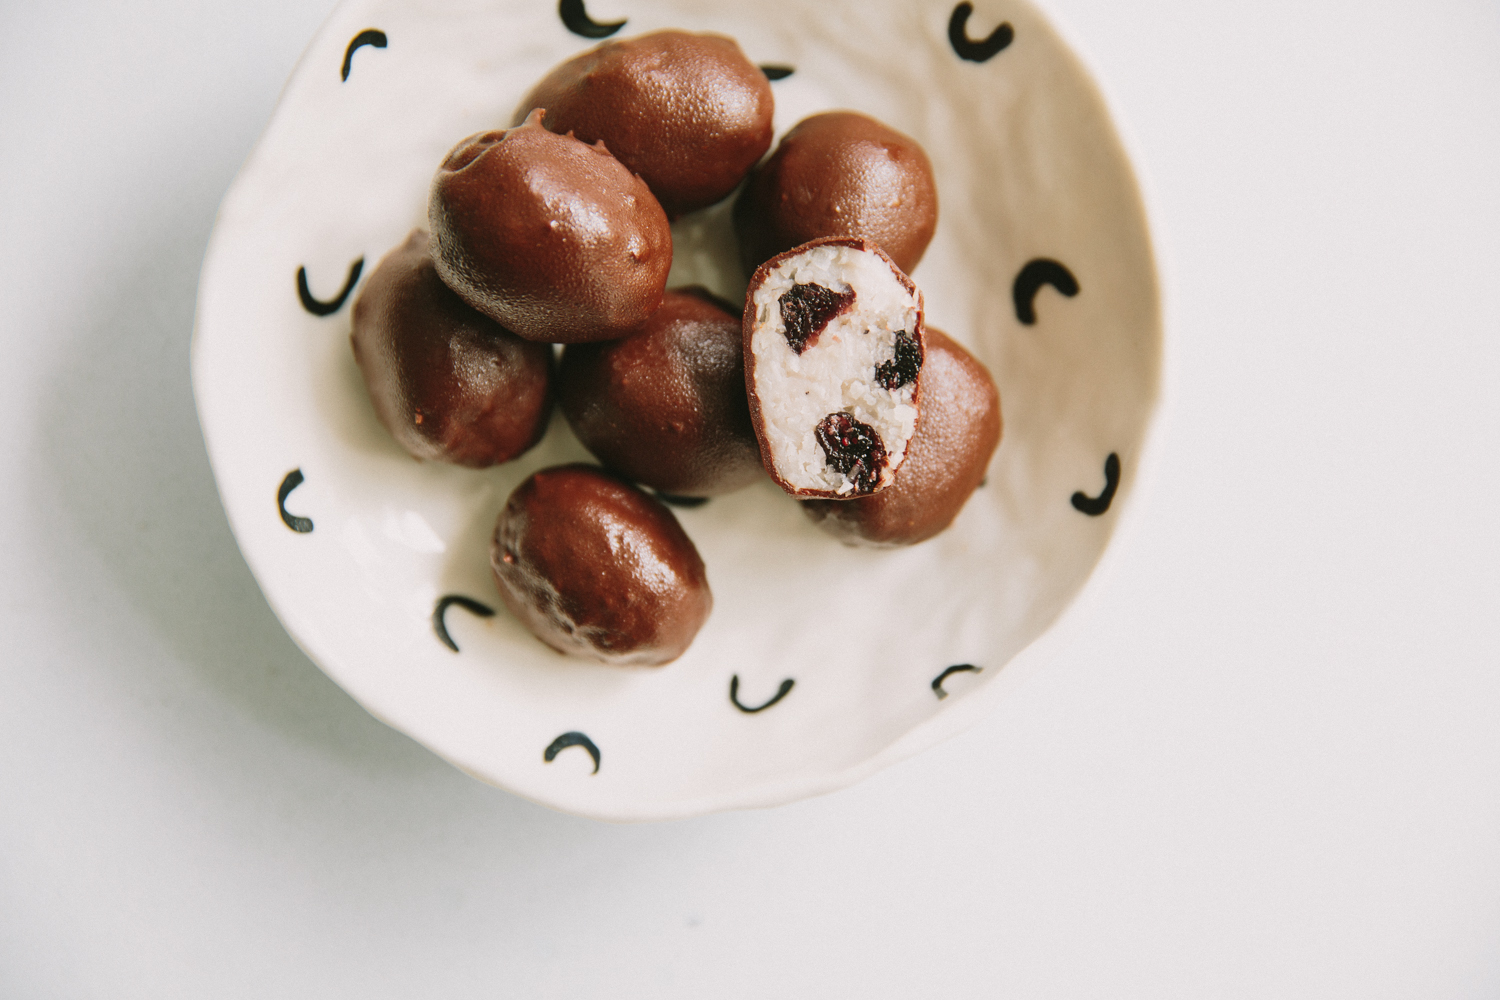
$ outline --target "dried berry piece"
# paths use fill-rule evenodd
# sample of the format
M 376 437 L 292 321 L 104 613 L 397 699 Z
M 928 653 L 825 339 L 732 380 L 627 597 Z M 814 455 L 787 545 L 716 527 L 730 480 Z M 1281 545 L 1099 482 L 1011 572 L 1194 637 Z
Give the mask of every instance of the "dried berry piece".
M 853 495 L 866 495 L 874 492 L 887 461 L 887 454 L 879 435 L 871 426 L 856 419 L 848 412 L 838 412 L 826 416 L 816 429 L 816 438 L 827 457 L 828 465 L 849 479 L 854 485 Z
M 925 328 L 921 418 L 895 481 L 890 487 L 871 496 L 848 499 L 817 499 L 803 502 L 803 510 L 822 529 L 849 545 L 884 547 L 912 545 L 937 535 L 951 524 L 982 481 L 1001 436 L 1000 397 L 989 372 L 979 360 L 939 330 Z
M 819 284 L 797 284 L 778 298 L 787 340 L 797 355 L 802 354 L 835 317 L 848 310 L 857 296 L 852 288 L 845 292 L 837 292 Z
M 911 335 L 904 330 L 896 332 L 893 358 L 876 366 L 876 378 L 885 389 L 893 391 L 905 385 L 915 382 L 923 362 L 923 349 Z

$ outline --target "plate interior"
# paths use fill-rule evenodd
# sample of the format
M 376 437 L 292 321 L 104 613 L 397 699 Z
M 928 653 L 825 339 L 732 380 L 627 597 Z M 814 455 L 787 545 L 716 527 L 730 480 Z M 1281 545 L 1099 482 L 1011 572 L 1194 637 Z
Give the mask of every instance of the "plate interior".
M 663 669 L 631 671 L 563 657 L 540 644 L 503 610 L 488 571 L 488 536 L 510 490 L 538 467 L 588 458 L 559 417 L 534 451 L 496 470 L 472 471 L 410 460 L 377 423 L 349 349 L 349 310 L 361 279 L 426 216 L 427 186 L 444 153 L 467 134 L 507 125 L 518 99 L 552 65 L 590 46 L 549 3 L 349 0 L 333 14 L 300 62 L 270 125 L 224 202 L 203 271 L 193 361 L 199 412 L 221 495 L 239 544 L 275 611 L 306 653 L 370 711 L 477 777 L 558 809 L 613 820 L 654 819 L 778 802 L 837 787 L 957 731 L 997 695 L 1002 669 L 1039 637 L 1078 593 L 1104 550 L 1133 479 L 1158 391 L 1162 329 L 1150 242 L 1135 179 L 1099 93 L 1076 58 L 1034 8 L 1016 0 L 970 4 L 869 2 L 598 0 L 586 13 L 596 22 L 626 21 L 620 37 L 668 27 L 730 34 L 775 80 L 777 138 L 805 115 L 840 107 L 865 112 L 918 139 L 934 163 L 941 204 L 936 238 L 913 276 L 926 297 L 928 322 L 972 349 L 1000 386 L 1005 431 L 986 481 L 948 532 L 910 550 L 875 552 L 848 548 L 818 531 L 770 481 L 676 514 L 705 558 L 716 609 L 688 653 Z M 724 204 L 676 223 L 672 285 L 700 282 L 733 299 L 744 295 Z

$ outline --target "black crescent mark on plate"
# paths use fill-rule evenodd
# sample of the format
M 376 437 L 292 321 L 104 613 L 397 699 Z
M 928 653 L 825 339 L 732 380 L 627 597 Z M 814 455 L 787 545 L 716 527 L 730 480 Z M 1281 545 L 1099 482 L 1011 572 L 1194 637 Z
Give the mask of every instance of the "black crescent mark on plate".
M 1115 491 L 1121 483 L 1121 458 L 1110 450 L 1110 457 L 1104 460 L 1104 492 L 1097 496 L 1090 496 L 1086 493 L 1081 492 L 1073 494 L 1073 506 L 1090 517 L 1098 517 L 1110 508 L 1110 504 L 1115 498 Z
M 1013 285 L 1013 300 L 1017 318 L 1024 325 L 1035 325 L 1037 319 L 1034 307 L 1035 296 L 1043 285 L 1051 285 L 1064 296 L 1073 298 L 1079 291 L 1079 284 L 1067 267 L 1055 260 L 1039 258 L 1027 263 L 1018 274 Z
M 1002 22 L 984 40 L 976 41 L 969 39 L 966 28 L 968 20 L 974 10 L 973 5 L 966 0 L 955 7 L 951 16 L 948 29 L 949 40 L 956 54 L 964 60 L 982 63 L 996 55 L 1013 41 L 1014 31 L 1009 22 Z
M 291 492 L 304 482 L 304 477 L 299 467 L 291 471 L 284 478 L 279 488 L 277 496 L 279 513 L 284 523 L 293 531 L 299 533 L 309 533 L 313 531 L 313 521 L 308 518 L 294 515 L 288 512 L 285 506 L 285 502 Z
M 1080 491 L 1073 494 L 1071 500 L 1073 506 L 1081 512 L 1094 517 L 1101 516 L 1109 509 L 1119 483 L 1121 469 L 1118 455 L 1112 452 L 1107 458 L 1104 465 L 1106 484 L 1104 489 L 1097 498 L 1090 497 Z
M 559 15 L 567 29 L 580 36 L 594 39 L 605 38 L 617 32 L 626 24 L 626 20 L 607 23 L 594 22 L 589 16 L 583 0 L 559 0 Z
M 768 80 L 775 81 L 785 79 L 794 73 L 794 68 L 789 66 L 774 64 L 767 64 L 759 67 Z
M 971 664 L 959 664 L 945 668 L 931 683 L 931 687 L 940 701 L 948 696 L 948 692 L 942 687 L 944 680 L 953 674 L 964 672 L 982 672 L 982 668 Z
M 549 763 L 553 761 L 559 752 L 571 746 L 582 746 L 593 759 L 594 765 L 593 773 L 597 774 L 600 766 L 601 755 L 599 749 L 588 736 L 581 732 L 571 731 L 558 736 L 544 751 L 544 761 Z
M 742 704 L 738 698 L 739 680 L 737 674 L 731 677 L 729 694 L 731 702 L 741 711 L 748 714 L 758 713 L 773 706 L 779 702 L 793 689 L 795 681 L 789 678 L 782 681 L 776 694 L 761 705 L 752 707 Z
M 449 606 L 456 605 L 484 619 L 495 616 L 495 610 L 473 599 L 460 595 L 445 595 L 438 600 L 432 615 L 432 625 L 441 642 L 455 652 L 460 652 L 459 647 L 446 629 L 445 614 Z
M 657 491 L 655 495 L 662 502 L 671 506 L 690 509 L 703 506 L 709 501 L 709 497 L 700 497 L 684 496 Z
M 341 308 L 354 288 L 362 272 L 364 258 L 360 257 L 351 264 L 345 284 L 336 297 L 329 301 L 322 301 L 313 296 L 309 287 L 305 266 L 298 269 L 297 276 L 298 293 L 301 303 L 306 310 L 316 316 L 323 317 L 331 315 Z
M 344 56 L 341 69 L 341 80 L 346 81 L 350 74 L 353 56 L 356 50 L 367 45 L 382 49 L 387 47 L 388 41 L 386 34 L 378 29 L 367 29 L 357 34 L 349 43 Z

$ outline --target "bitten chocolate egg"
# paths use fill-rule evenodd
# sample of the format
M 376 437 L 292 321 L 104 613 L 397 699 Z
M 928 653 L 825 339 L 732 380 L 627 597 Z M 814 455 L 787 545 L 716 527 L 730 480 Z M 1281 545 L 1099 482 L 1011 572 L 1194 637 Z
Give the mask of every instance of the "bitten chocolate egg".
M 914 140 L 864 115 L 848 111 L 832 111 L 803 119 L 784 136 L 773 155 L 755 171 L 736 201 L 733 214 L 742 262 L 748 271 L 775 255 L 810 240 L 826 237 L 859 238 L 880 246 L 902 270 L 910 272 L 921 259 L 936 229 L 938 201 L 931 165 L 924 151 Z
M 921 415 L 899 476 L 889 488 L 875 495 L 848 500 L 808 500 L 801 505 L 809 517 L 822 528 L 852 546 L 891 547 L 915 544 L 946 530 L 983 479 L 989 462 L 1001 438 L 1002 426 L 999 394 L 988 371 L 971 353 L 937 329 L 926 328 Z
M 551 408 L 552 347 L 523 340 L 466 304 L 440 280 L 428 251 L 429 235 L 417 229 L 382 259 L 354 304 L 351 340 L 354 354 L 379 420 L 413 457 L 479 468 L 510 460 L 535 445 L 545 432 Z
M 646 182 L 671 219 L 726 198 L 771 145 L 773 97 L 766 75 L 743 54 L 735 40 L 716 35 L 661 31 L 633 38 L 606 42 L 555 67 L 525 98 L 515 119 L 519 122 L 534 108 L 547 108 L 546 127 L 558 133 L 571 133 L 584 142 L 602 141 L 617 158 Z
M 881 250 L 861 240 L 824 238 L 774 257 L 757 269 L 750 283 L 743 318 L 746 383 L 751 415 L 766 470 L 786 492 L 799 497 L 848 498 L 873 494 L 889 486 L 902 465 L 918 420 L 924 351 L 923 296 L 910 279 Z
M 570 345 L 564 352 L 559 374 L 559 405 L 577 437 L 600 462 L 631 479 L 665 493 L 696 497 L 719 495 L 741 488 L 764 475 L 746 396 L 741 316 L 732 307 L 699 288 L 667 291 L 662 304 L 641 329 L 627 338 L 602 343 Z
M 435 176 L 428 201 L 433 255 L 440 277 L 469 304 L 527 340 L 567 343 L 612 339 L 625 335 L 646 319 L 660 304 L 672 258 L 671 232 L 664 212 L 643 182 L 601 147 L 543 129 L 541 109 L 516 128 L 474 135 L 450 152 Z
M 576 463 L 540 470 L 516 487 L 499 517 L 491 547 L 491 568 L 504 604 L 543 642 L 560 651 L 622 665 L 660 665 L 679 657 L 688 647 L 711 611 L 712 599 L 702 559 L 670 510 L 661 502 L 605 470 Z

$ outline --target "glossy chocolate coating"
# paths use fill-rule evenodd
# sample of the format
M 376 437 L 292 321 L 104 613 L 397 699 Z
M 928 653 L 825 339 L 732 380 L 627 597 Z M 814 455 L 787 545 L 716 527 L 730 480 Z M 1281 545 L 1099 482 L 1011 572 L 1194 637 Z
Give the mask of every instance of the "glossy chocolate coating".
M 734 205 L 734 220 L 743 265 L 749 272 L 774 255 L 814 239 L 833 236 L 859 238 L 879 246 L 908 274 L 918 263 L 935 231 L 938 207 L 936 188 L 929 159 L 916 141 L 866 116 L 848 111 L 833 111 L 806 118 L 786 134 L 771 157 L 754 172 Z
M 534 108 L 547 108 L 546 126 L 557 133 L 572 133 L 583 142 L 603 141 L 612 153 L 649 185 L 671 219 L 712 204 L 727 196 L 768 149 L 772 138 L 773 97 L 769 81 L 731 39 L 717 35 L 662 31 L 629 39 L 607 42 L 558 65 L 531 91 L 518 110 L 517 122 Z
M 972 354 L 941 332 L 928 326 L 926 333 L 922 411 L 905 459 L 892 485 L 878 494 L 850 500 L 804 500 L 803 509 L 815 523 L 848 544 L 877 547 L 912 545 L 932 537 L 948 527 L 983 479 L 991 457 L 1000 439 L 1002 427 L 998 392 L 988 371 Z
M 667 291 L 661 306 L 636 334 L 607 343 L 571 345 L 565 350 L 559 374 L 559 403 L 577 437 L 597 459 L 631 479 L 672 495 L 703 497 L 728 493 L 762 477 L 764 472 L 749 412 L 743 368 L 743 338 L 738 311 L 700 289 Z
M 401 245 L 385 255 L 354 304 L 351 342 L 378 418 L 403 448 L 418 459 L 436 460 L 477 468 L 508 461 L 535 445 L 545 432 L 552 405 L 550 386 L 552 347 L 523 340 L 467 305 L 439 279 L 429 253 L 429 234 L 415 229 Z
M 515 129 L 472 136 L 450 152 L 434 179 L 429 202 L 433 254 L 440 277 L 471 305 L 527 340 L 567 343 L 612 339 L 625 335 L 646 319 L 660 303 L 672 257 L 671 233 L 664 213 L 643 182 L 603 149 L 542 128 L 538 111 Z
M 498 520 L 491 548 L 491 567 L 504 604 L 542 641 L 560 651 L 624 665 L 660 665 L 684 653 L 711 610 L 712 600 L 702 559 L 670 510 L 658 500 L 600 468 L 575 463 L 541 470 L 520 484 L 511 495 Z

